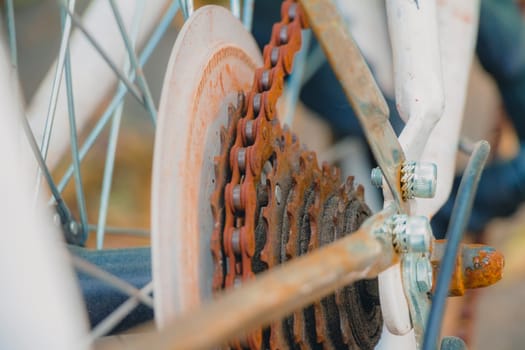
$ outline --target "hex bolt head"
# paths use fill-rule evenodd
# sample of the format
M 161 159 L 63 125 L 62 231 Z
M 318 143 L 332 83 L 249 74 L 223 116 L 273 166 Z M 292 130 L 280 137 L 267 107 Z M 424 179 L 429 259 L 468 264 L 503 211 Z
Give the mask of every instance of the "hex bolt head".
M 430 198 L 434 197 L 436 191 L 437 175 L 437 167 L 434 163 L 426 162 L 405 162 L 402 168 L 401 185 L 404 199 L 421 198 Z
M 436 164 L 428 162 L 418 162 L 416 165 L 414 183 L 414 195 L 418 198 L 433 198 L 435 194 L 436 190 L 437 176 L 437 168 Z
M 396 250 L 401 253 L 426 253 L 430 251 L 432 240 L 432 232 L 428 217 L 424 216 L 395 215 L 390 220 L 390 224 L 392 228 L 393 243 Z
M 371 172 L 371 181 L 372 185 L 378 188 L 382 187 L 382 183 L 383 175 L 381 169 L 378 167 L 374 168 L 373 168 Z
M 432 231 L 429 219 L 424 216 L 412 216 L 407 218 L 406 229 L 405 233 L 408 239 L 408 250 L 412 252 L 423 253 L 429 252 L 430 250 L 432 239 Z
M 416 283 L 418 288 L 420 292 L 425 293 L 429 292 L 431 290 L 433 281 L 433 271 L 431 263 L 428 258 L 420 257 L 416 262 L 415 269 L 416 279 Z

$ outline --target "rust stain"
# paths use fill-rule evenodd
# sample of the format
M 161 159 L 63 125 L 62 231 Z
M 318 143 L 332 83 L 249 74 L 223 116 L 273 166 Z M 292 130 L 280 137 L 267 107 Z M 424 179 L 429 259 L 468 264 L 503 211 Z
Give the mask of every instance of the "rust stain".
M 501 253 L 489 247 L 479 249 L 478 254 L 471 258 L 471 260 L 464 268 L 464 281 L 466 289 L 470 289 L 479 288 L 491 285 L 501 280 L 504 266 L 504 258 Z
M 502 278 L 504 265 L 504 257 L 502 253 L 489 246 L 477 244 L 462 244 L 460 248 L 460 252 L 457 257 L 453 274 L 449 288 L 449 296 L 460 296 L 464 295 L 466 290 L 486 287 L 494 284 Z M 433 276 L 433 290 L 435 287 L 436 280 L 439 272 L 440 262 L 443 256 L 446 244 L 446 240 L 436 240 L 434 244 L 434 248 L 432 256 Z

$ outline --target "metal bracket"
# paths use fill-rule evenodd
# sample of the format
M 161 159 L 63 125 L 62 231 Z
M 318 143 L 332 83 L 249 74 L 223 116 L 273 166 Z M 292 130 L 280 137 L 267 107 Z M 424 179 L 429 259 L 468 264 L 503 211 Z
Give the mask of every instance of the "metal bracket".
M 421 216 L 394 215 L 386 220 L 384 224 L 376 233 L 381 236 L 386 236 L 391 238 L 393 246 L 397 253 L 401 255 L 402 280 L 406 295 L 413 328 L 415 333 L 416 341 L 418 348 L 422 345 L 424 333 L 424 329 L 430 309 L 430 302 L 429 293 L 432 289 L 433 271 L 430 259 L 433 243 L 432 231 L 427 217 Z

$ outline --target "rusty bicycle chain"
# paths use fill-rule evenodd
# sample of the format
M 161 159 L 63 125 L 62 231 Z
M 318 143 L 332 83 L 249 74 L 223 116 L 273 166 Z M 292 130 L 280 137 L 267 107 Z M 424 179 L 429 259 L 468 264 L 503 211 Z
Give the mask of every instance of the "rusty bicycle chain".
M 215 161 L 216 188 L 210 199 L 215 223 L 211 239 L 211 249 L 215 266 L 213 282 L 214 291 L 235 287 L 258 273 L 331 242 L 343 235 L 355 231 L 370 213 L 363 201 L 363 187 L 355 187 L 350 177 L 342 186 L 338 169 L 325 164 L 319 168 L 315 153 L 304 149 L 296 137 L 276 119 L 276 103 L 282 93 L 285 77 L 291 73 L 294 55 L 301 48 L 301 30 L 308 27 L 299 4 L 293 0 L 284 0 L 281 7 L 281 21 L 273 26 L 270 42 L 263 50 L 264 66 L 256 70 L 252 90 L 245 95 L 240 92 L 237 106 L 229 108 L 229 124 L 221 130 L 221 150 Z M 376 281 L 364 281 L 344 288 L 303 310 L 299 310 L 283 320 L 275 322 L 266 330 L 260 329 L 229 345 L 233 348 L 269 349 L 308 349 L 373 348 L 379 339 L 382 321 L 379 309 Z

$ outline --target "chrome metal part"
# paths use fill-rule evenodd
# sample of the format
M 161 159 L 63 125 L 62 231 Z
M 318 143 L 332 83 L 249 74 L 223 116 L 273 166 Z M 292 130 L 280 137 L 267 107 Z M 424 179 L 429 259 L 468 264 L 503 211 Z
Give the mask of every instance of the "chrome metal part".
M 74 235 L 77 235 L 79 232 L 79 226 L 76 221 L 71 221 L 69 224 L 69 232 Z
M 193 0 L 179 0 L 179 5 L 181 9 L 185 20 L 186 20 L 192 15 L 194 11 L 194 7 Z
M 81 161 L 86 155 L 106 126 L 116 110 L 120 105 L 127 91 L 126 87 L 120 84 L 115 95 L 104 112 L 96 123 L 92 130 L 86 138 L 79 151 L 79 160 Z M 140 70 L 143 66 L 147 62 L 155 48 L 166 31 L 179 9 L 178 3 L 173 3 L 168 9 L 161 20 L 159 25 L 147 42 L 139 57 Z M 68 182 L 71 178 L 74 172 L 74 166 L 70 165 L 61 179 L 58 183 L 57 187 L 59 191 L 63 191 Z M 135 72 L 131 72 L 130 76 L 130 80 L 133 81 L 136 75 Z M 51 202 L 54 200 L 52 197 Z
M 417 344 L 421 345 L 423 338 L 424 328 L 430 308 L 430 301 L 428 293 L 432 285 L 432 268 L 430 262 L 430 253 L 432 249 L 433 243 L 432 233 L 428 218 L 421 216 L 411 216 L 396 214 L 388 218 L 382 227 L 380 227 L 376 234 L 390 240 L 393 247 L 396 252 L 401 255 L 401 275 L 408 304 L 412 324 L 415 334 Z
M 425 293 L 429 292 L 432 288 L 433 276 L 433 272 L 432 265 L 429 260 L 430 259 L 424 258 L 419 258 L 416 262 L 415 270 L 416 274 L 416 283 L 420 292 Z
M 399 232 L 395 239 L 401 242 L 401 248 L 403 252 L 416 253 L 427 253 L 431 250 L 432 238 L 432 232 L 428 218 L 423 216 L 411 216 L 406 218 L 405 227 L 404 232 Z
M 390 217 L 385 223 L 378 233 L 379 234 L 386 234 L 390 236 L 394 247 L 398 253 L 418 253 L 422 254 L 431 252 L 432 240 L 432 232 L 428 218 L 421 216 L 410 216 L 402 214 L 397 214 Z
M 435 164 L 428 162 L 424 162 L 406 161 L 401 168 L 401 189 L 404 200 L 416 198 L 431 198 L 435 195 L 437 179 L 437 168 Z
M 381 169 L 378 167 L 376 167 L 372 169 L 371 174 L 371 181 L 372 185 L 378 188 L 380 188 L 382 187 L 383 175 Z
M 426 265 L 429 264 L 429 254 L 407 253 L 401 257 L 402 278 L 408 303 L 412 324 L 418 348 L 422 345 L 426 322 L 429 314 L 431 301 L 427 290 L 428 284 L 428 278 Z M 432 268 L 428 271 L 432 272 Z

